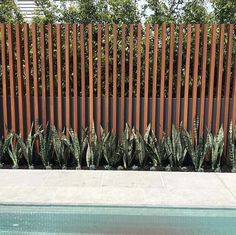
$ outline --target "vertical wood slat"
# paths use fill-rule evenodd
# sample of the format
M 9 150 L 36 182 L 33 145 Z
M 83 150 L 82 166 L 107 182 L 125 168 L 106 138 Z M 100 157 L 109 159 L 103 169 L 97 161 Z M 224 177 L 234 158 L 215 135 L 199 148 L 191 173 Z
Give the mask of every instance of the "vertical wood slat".
M 133 101 L 132 103 L 133 95 L 133 41 L 134 25 L 132 24 L 130 25 L 129 40 L 129 44 L 130 42 L 129 49 L 129 82 L 129 88 L 128 105 L 128 123 L 131 128 L 132 124 L 132 117 Z
M 165 89 L 165 69 L 166 51 L 166 25 L 167 24 L 163 23 L 162 28 L 162 48 L 161 65 L 161 71 L 160 88 L 160 110 L 159 127 L 159 139 L 162 139 L 163 135 L 164 123 L 164 107 Z
M 145 75 L 144 94 L 144 114 L 143 127 L 143 131 L 145 131 L 147 127 L 148 123 L 148 95 L 149 77 L 149 57 L 150 39 L 150 25 L 148 24 L 146 24 L 146 30 L 145 47 Z
M 107 134 L 109 130 L 109 28 L 108 24 L 105 24 L 105 130 Z
M 37 27 L 36 23 L 33 23 L 32 26 L 32 38 L 33 56 L 33 71 L 34 81 L 34 118 L 35 128 L 37 131 L 39 124 L 39 104 L 38 95 L 39 97 L 38 90 L 38 62 L 37 45 Z
M 102 38 L 101 33 L 102 35 L 101 28 L 101 24 L 98 24 L 97 33 L 98 31 L 97 38 L 97 122 L 96 120 L 97 126 L 97 133 L 99 141 L 100 139 L 100 134 L 101 116 L 102 109 L 101 106 L 101 58 L 102 42 Z
M 66 23 L 65 26 L 65 76 L 66 94 L 66 129 L 69 130 L 70 126 L 70 51 L 69 47 L 70 43 L 69 44 L 70 38 L 70 27 L 69 23 Z M 68 137 L 68 130 L 67 132 L 66 131 Z
M 179 25 L 178 40 L 178 57 L 177 72 L 177 76 L 176 93 L 176 113 L 175 122 L 176 128 L 178 128 L 180 123 L 180 105 L 181 99 L 180 101 L 181 95 L 181 86 L 182 68 L 182 60 L 183 42 L 183 25 L 181 24 Z
M 20 23 L 17 23 L 16 26 L 16 48 L 17 66 L 17 76 L 18 94 L 18 103 L 19 121 L 19 128 L 21 136 L 24 140 L 24 117 L 23 112 L 24 114 L 23 107 L 23 90 L 22 65 L 22 59 L 21 40 L 21 27 Z
M 78 83 L 77 78 L 78 80 L 77 73 L 77 39 L 77 24 L 73 24 L 73 91 L 74 95 L 73 100 L 73 123 L 74 121 L 73 127 L 76 134 L 78 131 Z
M 183 127 L 186 128 L 187 128 L 188 124 L 188 107 L 189 89 L 189 79 L 190 65 L 190 61 L 191 43 L 191 26 L 192 25 L 188 24 L 187 29 L 187 40 L 186 57 L 186 61 L 185 74 L 184 91 L 184 106 L 183 123 Z
M 207 129 L 210 131 L 212 127 L 212 120 L 213 102 L 214 82 L 215 70 L 215 66 L 216 48 L 216 26 L 217 25 L 213 24 L 211 30 L 211 45 L 210 66 L 209 79 L 208 102 L 208 110 L 207 125 Z
M 57 117 L 59 135 L 61 135 L 63 127 L 62 120 L 62 73 L 62 64 L 61 59 L 62 55 L 61 50 L 61 24 L 57 24 L 56 27 L 56 36 L 57 60 L 57 77 L 58 81 L 57 82 L 58 86 L 57 93 L 58 98 L 57 111 L 58 119 Z
M 224 28 L 224 24 L 221 24 L 220 29 L 220 41 L 219 56 L 218 73 L 217 86 L 216 103 L 216 118 L 214 132 L 216 134 L 218 132 L 220 124 L 220 120 L 221 104 L 222 83 L 223 68 L 224 46 L 224 33 L 225 29 Z
M 205 103 L 205 97 L 206 79 L 206 74 L 207 56 L 207 39 L 208 25 L 206 24 L 204 24 L 203 29 L 203 36 L 202 53 L 202 65 L 201 82 L 201 86 L 200 103 L 200 112 L 199 129 L 199 134 L 201 138 L 203 136 L 204 126 L 204 121 Z
M 41 74 L 42 92 L 42 125 L 44 130 L 46 127 L 47 121 L 47 117 L 46 108 L 47 110 L 46 103 L 46 78 L 45 61 L 46 60 L 45 53 L 45 31 L 44 24 L 41 24 L 40 27 L 40 44 L 41 62 Z
M 168 109 L 167 130 L 167 134 L 170 134 L 171 130 L 172 120 L 172 105 L 173 81 L 173 71 L 174 53 L 174 25 L 175 24 L 171 23 L 170 28 L 170 44 L 169 61 L 169 74 L 168 91 Z
M 194 55 L 194 62 L 193 75 L 193 79 L 192 96 L 192 123 L 191 127 L 192 131 L 192 137 L 194 137 L 194 122 L 196 118 L 197 108 L 197 94 L 198 76 L 199 56 L 199 47 L 200 37 L 199 39 L 200 33 L 200 26 L 201 25 L 197 24 L 195 26 L 195 38 Z
M 9 70 L 10 86 L 11 106 L 11 127 L 12 131 L 16 132 L 16 118 L 15 111 L 16 113 L 15 100 L 15 90 L 14 73 L 14 54 L 13 41 L 12 28 L 12 24 L 8 24 L 8 35 L 9 53 L 9 64 L 10 72 Z
M 86 116 L 85 105 L 85 56 L 84 39 L 84 25 L 82 24 L 80 24 L 80 43 L 81 61 L 81 91 L 82 95 L 81 116 L 81 121 L 82 129 L 85 129 L 85 120 Z
M 88 41 L 89 59 L 89 108 L 90 122 L 89 127 L 90 125 L 90 141 L 92 137 L 93 119 L 93 114 L 94 116 L 93 109 L 93 62 L 92 45 L 92 24 L 89 24 L 88 27 Z
M 112 103 L 113 109 L 113 113 L 112 117 L 113 119 L 112 123 L 113 127 L 112 130 L 113 134 L 116 134 L 117 118 L 117 25 L 114 24 L 113 27 L 113 105 Z
M 53 39 L 52 24 L 48 24 L 48 44 L 49 62 L 49 74 L 50 98 L 50 125 L 53 126 L 54 124 L 54 80 L 53 61 Z
M 126 25 L 123 24 L 122 27 L 122 37 L 121 54 L 121 101 L 120 118 L 120 136 L 122 135 L 124 128 L 124 123 L 125 105 L 125 71 L 125 45 L 126 47 L 125 41 L 125 37 Z
M 226 137 L 227 135 L 228 125 L 229 109 L 229 105 L 230 87 L 231 70 L 232 54 L 232 49 L 233 25 L 231 24 L 229 25 L 228 26 L 228 38 L 227 53 L 226 70 L 226 74 L 225 85 L 224 90 L 225 88 L 224 105 L 224 121 L 223 125 L 224 131 L 224 136 Z M 224 153 L 226 153 L 227 145 L 227 138 L 225 138 L 224 139 Z M 232 111 L 235 112 L 235 110 Z
M 232 111 L 233 109 L 232 116 L 232 123 L 233 129 L 236 125 L 236 112 L 233 110 L 236 110 L 236 55 L 235 53 L 234 60 L 234 64 L 233 79 L 233 84 L 232 99 Z
M 140 94 L 141 76 L 141 51 L 142 29 L 142 25 L 140 24 L 138 24 L 138 31 L 137 48 L 137 82 L 136 99 L 136 130 L 139 131 L 140 129 Z
M 3 102 L 2 107 L 3 105 L 3 125 L 4 137 L 6 137 L 8 132 L 8 117 L 7 98 L 7 73 L 6 48 L 6 27 L 4 23 L 2 23 L 0 27 L 1 27 L 1 51 L 2 69 L 2 88 Z
M 151 123 L 152 129 L 155 133 L 156 131 L 156 102 L 157 84 L 157 72 L 158 54 L 158 26 L 156 23 L 154 26 L 154 45 L 153 62 L 153 76 L 152 93 L 152 118 Z
M 37 130 L 39 126 L 39 109 L 38 92 L 38 63 L 37 46 L 37 27 L 36 23 L 33 23 L 32 26 L 32 40 L 33 58 L 33 68 L 34 92 L 34 116 L 35 130 Z

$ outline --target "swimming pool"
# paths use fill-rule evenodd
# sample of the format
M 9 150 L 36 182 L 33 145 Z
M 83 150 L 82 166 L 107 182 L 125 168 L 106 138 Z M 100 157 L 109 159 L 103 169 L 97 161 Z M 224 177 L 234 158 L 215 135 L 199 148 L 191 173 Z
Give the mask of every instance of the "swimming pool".
M 236 209 L 203 209 L 181 208 L 164 208 L 142 207 L 119 207 L 97 206 L 43 206 L 21 205 L 0 205 L 0 234 L 34 234 L 102 234 L 138 234 L 179 235 L 219 235 L 223 234 L 226 235 L 236 234 Z

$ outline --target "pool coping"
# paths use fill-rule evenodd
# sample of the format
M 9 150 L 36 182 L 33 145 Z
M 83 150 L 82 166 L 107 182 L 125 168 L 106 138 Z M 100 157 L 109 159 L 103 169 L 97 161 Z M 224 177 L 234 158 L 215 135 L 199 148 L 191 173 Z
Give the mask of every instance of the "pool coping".
M 195 208 L 236 208 L 236 174 L 232 173 L 211 173 L 189 172 L 173 172 L 129 171 L 112 171 L 100 170 L 98 171 L 86 170 L 5 170 L 0 170 L 0 205 L 61 205 L 96 206 L 151 207 Z

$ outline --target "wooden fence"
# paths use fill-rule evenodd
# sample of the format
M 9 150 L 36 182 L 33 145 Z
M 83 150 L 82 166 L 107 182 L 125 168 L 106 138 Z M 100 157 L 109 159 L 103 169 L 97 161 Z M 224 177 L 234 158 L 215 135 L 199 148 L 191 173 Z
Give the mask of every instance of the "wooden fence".
M 120 134 L 124 129 L 125 122 L 143 132 L 149 123 L 161 139 L 164 131 L 170 132 L 172 124 L 179 125 L 183 120 L 183 126 L 191 128 L 196 117 L 200 117 L 200 135 L 203 135 L 204 128 L 211 129 L 216 133 L 222 123 L 226 134 L 230 120 L 236 125 L 236 65 L 233 60 L 234 54 L 234 30 L 233 25 L 201 25 L 188 26 L 169 24 L 149 26 L 133 25 L 126 26 L 91 24 L 87 26 L 74 24 L 56 25 L 30 25 L 26 23 L 23 25 L 1 24 L 1 60 L 2 100 L 1 105 L 3 125 L 3 134 L 7 135 L 7 128 L 20 132 L 23 137 L 29 132 L 33 121 L 37 129 L 39 124 L 45 127 L 47 122 L 57 126 L 59 130 L 72 127 L 76 132 L 87 126 L 86 119 L 89 118 L 89 127 L 91 128 L 94 120 L 98 136 L 100 124 L 104 122 L 106 133 L 110 130 L 114 133 Z M 173 99 L 175 103 L 173 110 Z

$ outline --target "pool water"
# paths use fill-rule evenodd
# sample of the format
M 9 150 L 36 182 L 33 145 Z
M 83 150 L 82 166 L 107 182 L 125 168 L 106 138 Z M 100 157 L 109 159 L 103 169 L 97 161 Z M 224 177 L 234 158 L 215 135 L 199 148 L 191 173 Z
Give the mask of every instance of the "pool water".
M 40 234 L 123 234 L 168 235 L 230 235 L 236 234 L 236 209 L 202 209 L 180 208 L 164 208 L 142 207 L 116 207 L 94 206 L 48 206 L 0 205 L 0 234 L 12 234 L 10 235 L 31 234 L 33 235 Z

